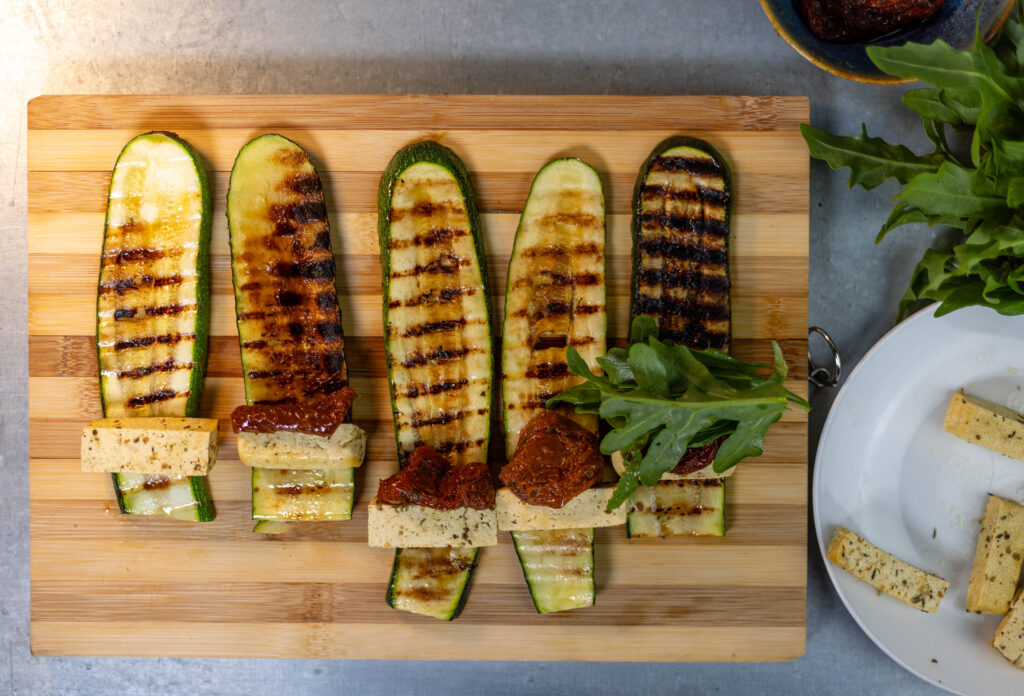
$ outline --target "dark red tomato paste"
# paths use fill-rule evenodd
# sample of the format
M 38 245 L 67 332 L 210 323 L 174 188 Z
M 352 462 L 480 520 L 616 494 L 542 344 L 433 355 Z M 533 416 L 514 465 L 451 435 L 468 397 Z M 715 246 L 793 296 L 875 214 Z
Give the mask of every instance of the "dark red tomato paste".
M 493 507 L 495 495 L 493 480 L 486 463 L 474 462 L 452 467 L 445 457 L 430 446 L 420 446 L 411 453 L 404 469 L 380 482 L 376 499 L 382 503 L 399 505 L 414 504 L 441 510 L 451 510 L 459 508 L 488 509 Z
M 268 433 L 280 431 L 290 431 L 329 437 L 334 434 L 340 424 L 347 421 L 356 394 L 355 390 L 347 386 L 336 392 L 326 395 L 311 403 L 239 406 L 231 413 L 233 432 L 251 432 Z
M 934 16 L 946 0 L 795 0 L 796 7 L 813 33 L 824 41 L 836 43 L 866 42 L 894 33 L 920 23 Z

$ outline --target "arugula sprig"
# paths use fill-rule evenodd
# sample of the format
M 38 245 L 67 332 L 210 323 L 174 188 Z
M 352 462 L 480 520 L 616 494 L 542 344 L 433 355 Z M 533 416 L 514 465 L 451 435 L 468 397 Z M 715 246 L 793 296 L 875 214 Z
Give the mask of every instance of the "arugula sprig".
M 804 124 L 800 128 L 812 156 L 825 161 L 834 169 L 850 168 L 849 186 L 859 185 L 868 190 L 891 178 L 906 186 L 896 197 L 894 211 L 881 227 L 876 241 L 880 241 L 892 230 L 908 224 L 940 225 L 959 229 L 962 237 L 950 248 L 928 250 L 914 270 L 908 288 L 900 304 L 900 319 L 924 301 L 939 301 L 938 316 L 969 305 L 984 305 L 1004 314 L 1024 314 L 1024 4 L 1018 4 L 1016 17 L 1007 22 L 999 35 L 987 45 L 978 32 L 970 50 L 960 51 L 939 40 L 929 45 L 910 43 L 894 47 L 868 46 L 867 53 L 879 68 L 894 76 L 920 80 L 934 86 L 907 91 L 903 103 L 919 114 L 926 134 L 934 146 L 933 152 L 923 155 L 868 135 L 864 126 L 859 137 L 839 137 Z M 969 157 L 956 157 L 947 143 L 947 129 L 972 133 Z
M 663 474 L 675 468 L 687 450 L 725 437 L 712 464 L 716 473 L 726 472 L 744 458 L 761 455 L 766 432 L 792 403 L 808 411 L 809 403 L 784 388 L 787 368 L 779 346 L 773 341 L 774 365 L 743 362 L 714 349 L 700 351 L 659 341 L 656 320 L 643 314 L 633 319 L 628 348 L 613 348 L 597 360 L 605 375 L 595 375 L 575 349 L 568 348 L 567 361 L 570 371 L 586 380 L 548 400 L 547 407 L 571 403 L 578 413 L 596 413 L 612 427 L 600 443 L 602 453 L 621 452 L 626 466 L 607 509 L 617 508 L 631 496 L 639 484 L 653 486 Z M 773 370 L 768 378 L 758 374 L 769 367 Z

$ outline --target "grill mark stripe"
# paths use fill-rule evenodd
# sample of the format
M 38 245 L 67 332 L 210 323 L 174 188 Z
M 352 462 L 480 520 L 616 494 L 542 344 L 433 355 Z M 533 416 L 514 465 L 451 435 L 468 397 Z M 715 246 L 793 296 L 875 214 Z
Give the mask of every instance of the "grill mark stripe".
M 136 379 L 148 376 L 155 373 L 171 372 L 185 370 L 190 370 L 194 367 L 192 362 L 179 364 L 175 363 L 173 359 L 168 359 L 167 361 L 143 367 L 139 367 L 118 372 L 117 379 Z
M 719 175 L 723 172 L 721 165 L 712 158 L 695 158 L 676 156 L 662 157 L 656 158 L 651 168 L 658 171 L 673 172 L 684 172 L 694 176 L 706 176 Z
M 125 403 L 126 407 L 131 408 L 139 408 L 150 404 L 164 401 L 180 397 L 189 397 L 190 391 L 178 392 L 167 389 L 161 389 L 145 395 L 137 396 L 130 399 Z
M 730 197 L 724 189 L 707 186 L 697 186 L 693 188 L 682 189 L 663 184 L 645 184 L 641 190 L 641 197 L 644 202 L 659 198 L 676 201 L 686 201 L 695 202 L 700 201 L 717 205 L 725 205 Z
M 433 261 L 425 265 L 417 265 L 411 269 L 403 271 L 392 271 L 390 277 L 393 279 L 423 275 L 434 275 L 438 274 L 451 275 L 458 273 L 461 267 L 465 267 L 470 265 L 469 259 L 465 259 L 450 253 L 446 253 L 440 255 Z
M 468 385 L 469 381 L 467 377 L 455 380 L 438 382 L 427 384 L 410 384 L 404 393 L 405 398 L 413 399 L 423 396 L 428 396 L 457 391 Z
M 729 306 L 727 302 L 703 302 L 693 299 L 680 300 L 669 296 L 651 297 L 640 293 L 636 298 L 636 314 L 663 315 L 673 317 L 682 317 L 689 321 L 716 321 L 729 319 Z
M 513 288 L 531 287 L 534 283 L 536 276 L 544 276 L 550 279 L 553 286 L 558 287 L 574 286 L 581 287 L 596 285 L 602 283 L 602 278 L 601 274 L 584 272 L 573 274 L 568 274 L 547 270 L 541 270 L 534 276 L 517 278 L 513 283 Z
M 185 249 L 179 247 L 168 249 L 132 248 L 123 248 L 116 251 L 108 252 L 104 253 L 103 260 L 103 266 L 118 266 L 122 264 L 137 261 L 152 261 L 167 258 L 176 258 L 183 255 Z
M 459 360 L 468 354 L 472 353 L 483 352 L 479 349 L 462 348 L 449 350 L 443 347 L 440 347 L 428 353 L 416 352 L 407 357 L 401 364 L 404 368 L 410 369 L 423 366 L 430 364 L 437 365 L 441 365 Z
M 143 311 L 147 317 L 170 316 L 175 316 L 184 312 L 193 311 L 198 311 L 197 305 L 169 304 L 171 305 L 151 306 L 146 306 Z
M 454 205 L 447 203 L 433 203 L 425 201 L 418 203 L 412 207 L 398 208 L 391 208 L 390 221 L 395 222 L 399 221 L 408 215 L 416 217 L 432 217 L 436 215 L 449 214 L 464 214 L 466 210 L 461 206 Z
M 476 292 L 476 288 L 459 287 L 454 288 L 446 288 L 439 290 L 428 290 L 413 298 L 408 299 L 404 301 L 394 300 L 388 303 L 389 309 L 394 309 L 400 307 L 417 307 L 423 305 L 433 306 L 451 304 L 455 302 L 462 296 L 473 296 Z
M 641 240 L 639 247 L 642 255 L 652 257 L 669 257 L 684 261 L 691 261 L 705 265 L 725 267 L 728 260 L 728 251 L 720 249 L 711 249 L 704 245 L 684 243 L 659 238 Z
M 641 226 L 646 230 L 666 229 L 677 232 L 688 232 L 702 236 L 725 237 L 728 233 L 728 228 L 724 220 L 718 220 L 711 218 L 694 218 L 676 213 L 660 213 L 646 212 L 641 214 Z
M 638 275 L 638 285 L 642 287 L 661 286 L 665 288 L 682 288 L 707 292 L 724 293 L 729 291 L 731 284 L 727 275 L 706 273 L 697 270 L 659 269 L 641 269 Z
M 552 379 L 565 377 L 569 374 L 568 365 L 564 362 L 543 362 L 545 363 L 531 364 L 525 372 L 525 377 L 539 379 Z
M 438 244 L 467 236 L 469 235 L 469 231 L 463 228 L 441 227 L 431 229 L 427 233 L 418 234 L 411 239 L 392 239 L 390 245 L 392 249 L 404 249 L 410 247 L 431 247 Z
M 707 348 L 713 348 L 725 351 L 729 344 L 729 333 L 714 331 L 709 331 L 701 322 L 686 322 L 681 330 L 667 327 L 661 329 L 661 338 L 699 350 Z
M 592 242 L 585 242 L 574 245 L 571 249 L 563 246 L 552 246 L 532 247 L 525 249 L 521 252 L 523 256 L 528 258 L 543 257 L 553 257 L 562 256 L 570 254 L 577 255 L 597 255 L 601 253 L 601 250 L 597 244 Z
M 461 452 L 471 447 L 483 445 L 484 441 L 483 437 L 472 440 L 459 440 L 445 443 L 441 443 L 436 446 L 432 445 L 440 454 L 448 454 Z M 414 444 L 414 448 L 429 444 L 421 440 L 417 440 Z
M 169 276 L 157 277 L 148 275 L 132 276 L 104 282 L 100 286 L 100 294 L 107 294 L 114 293 L 122 295 L 129 291 L 141 289 L 150 286 L 158 288 L 181 284 L 184 280 L 181 275 L 176 273 Z
M 477 409 L 470 408 L 468 409 L 453 411 L 442 411 L 439 415 L 430 417 L 419 418 L 415 418 L 410 422 L 410 426 L 417 428 L 436 425 L 445 425 L 456 422 L 475 413 Z
M 115 351 L 118 351 L 149 346 L 155 343 L 169 345 L 173 345 L 184 340 L 194 340 L 197 336 L 193 333 L 188 333 L 184 334 L 178 333 L 176 334 L 167 334 L 156 336 L 145 336 L 128 339 L 116 342 L 113 347 Z
M 467 325 L 467 320 L 463 318 L 451 320 L 442 320 L 423 323 L 411 326 L 402 334 L 405 337 L 417 337 L 429 334 L 440 333 L 450 333 L 456 329 Z

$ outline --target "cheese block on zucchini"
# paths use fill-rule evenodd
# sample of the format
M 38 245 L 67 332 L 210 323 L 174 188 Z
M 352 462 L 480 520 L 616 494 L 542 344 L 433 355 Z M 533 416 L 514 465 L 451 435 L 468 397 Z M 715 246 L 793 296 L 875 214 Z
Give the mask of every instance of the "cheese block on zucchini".
M 967 595 L 966 610 L 979 613 L 1002 615 L 1008 611 L 1020 577 L 1024 552 L 1024 505 L 993 495 L 989 495 L 978 538 Z
M 991 645 L 1016 667 L 1024 670 L 1024 590 L 1018 593 L 1009 610 L 999 624 L 992 640 Z
M 368 544 L 374 547 L 401 548 L 472 547 L 497 545 L 497 525 L 495 511 L 491 509 L 480 510 L 466 507 L 449 510 L 440 510 L 418 505 L 395 505 L 379 503 L 375 498 L 369 505 L 368 528 Z
M 98 287 L 96 335 L 103 414 L 107 417 L 131 418 L 156 416 L 193 417 L 198 415 L 206 364 L 210 316 L 209 258 L 212 204 L 206 173 L 192 147 L 172 133 L 151 132 L 132 139 L 119 155 L 110 180 Z M 180 520 L 211 521 L 215 515 L 206 477 L 199 476 L 123 473 L 112 473 L 115 495 L 123 514 L 163 515 Z
M 936 611 L 949 586 L 949 581 L 926 572 L 909 564 L 882 550 L 844 527 L 837 526 L 826 553 L 828 559 L 878 590 L 922 611 L 932 613 Z
M 218 429 L 217 419 L 152 417 L 147 418 L 108 418 L 95 420 L 83 429 L 81 445 L 81 465 L 83 471 L 153 474 L 183 476 L 206 476 L 216 462 Z
M 1024 460 L 1024 416 L 1004 406 L 958 391 L 953 395 L 944 423 L 946 431 L 970 443 L 979 445 L 1018 460 Z
M 509 488 L 501 488 L 496 493 L 495 505 L 498 529 L 503 531 L 575 529 L 613 526 L 624 524 L 626 519 L 626 505 L 610 511 L 606 509 L 615 488 L 598 486 L 586 490 L 571 500 L 563 508 L 554 508 L 541 505 L 532 505 L 520 500 Z
M 735 473 L 736 467 L 732 467 L 724 472 L 715 472 L 712 464 L 701 469 L 684 475 L 676 474 L 670 471 L 662 475 L 660 481 L 694 480 L 715 479 L 726 478 L 731 476 Z M 615 472 L 621 476 L 625 469 L 623 458 L 620 452 L 615 452 L 611 454 L 611 461 Z
M 360 467 L 364 460 L 367 433 L 361 428 L 351 423 L 343 423 L 328 437 L 306 433 L 283 431 L 264 433 L 243 431 L 237 434 L 237 443 L 239 458 L 245 465 L 256 468 L 281 469 L 347 469 Z

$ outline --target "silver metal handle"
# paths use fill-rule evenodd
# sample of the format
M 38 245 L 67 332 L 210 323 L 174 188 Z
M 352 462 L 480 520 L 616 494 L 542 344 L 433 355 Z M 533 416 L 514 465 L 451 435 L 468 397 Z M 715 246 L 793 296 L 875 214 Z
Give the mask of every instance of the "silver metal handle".
M 825 330 L 817 326 L 810 326 L 808 336 L 810 340 L 811 335 L 818 334 L 823 338 L 832 354 L 834 366 L 830 369 L 822 366 L 815 366 L 811 353 L 810 345 L 808 345 L 808 360 L 809 368 L 808 381 L 818 387 L 835 387 L 840 380 L 842 369 L 840 353 L 835 343 Z

